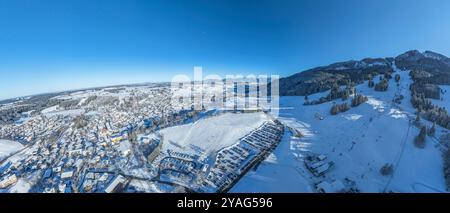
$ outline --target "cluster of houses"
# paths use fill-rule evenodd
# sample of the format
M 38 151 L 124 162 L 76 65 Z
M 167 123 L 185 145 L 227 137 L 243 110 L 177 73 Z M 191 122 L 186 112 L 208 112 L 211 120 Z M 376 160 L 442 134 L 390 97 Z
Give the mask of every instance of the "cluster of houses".
M 26 145 L 44 137 L 49 136 L 53 131 L 70 122 L 70 120 L 64 118 L 64 116 L 55 116 L 49 117 L 42 115 L 37 115 L 32 117 L 31 117 L 25 122 L 6 125 L 1 126 L 0 131 L 0 138 L 7 138 L 21 143 L 24 145 Z
M 336 193 L 355 192 L 359 192 L 355 182 L 347 178 L 343 181 L 335 179 L 329 180 L 325 179 L 325 174 L 331 170 L 334 165 L 333 161 L 327 159 L 327 156 L 324 154 L 317 154 L 311 153 L 305 157 L 304 160 L 305 167 L 316 177 L 320 179 L 320 181 L 316 182 L 314 186 L 317 192 L 322 193 Z
M 193 155 L 175 151 L 168 149 L 166 155 L 161 155 L 159 159 L 155 163 L 158 168 L 158 172 L 159 180 L 172 184 L 183 186 L 191 190 L 195 190 L 197 184 L 198 178 L 201 175 L 204 167 L 208 165 L 203 162 L 199 161 L 199 155 Z
M 241 141 L 249 144 L 257 148 L 261 151 L 270 151 L 279 143 L 275 143 L 273 142 L 278 142 L 281 140 L 283 133 L 284 129 L 282 124 L 277 122 L 279 121 L 275 119 L 274 123 L 267 122 L 255 131 L 251 133 L 242 139 Z
M 152 164 L 160 155 L 163 143 L 162 136 L 153 137 L 155 130 L 217 113 L 213 110 L 202 112 L 186 109 L 175 110 L 171 103 L 170 97 L 164 89 L 131 91 L 135 94 L 124 97 L 118 96 L 100 96 L 90 101 L 82 99 L 73 107 L 81 110 L 78 114 L 64 113 L 47 114 L 43 112 L 33 113 L 26 121 L 0 126 L 0 138 L 13 139 L 27 145 L 18 158 L 9 158 L 0 164 L 0 190 L 8 190 L 23 178 L 32 185 L 30 192 L 66 193 L 75 192 L 114 192 L 121 191 L 130 179 L 127 172 L 134 168 L 143 168 L 142 163 Z M 236 144 L 220 151 L 213 165 L 198 161 L 198 157 L 168 150 L 168 156 L 158 160 L 158 174 L 161 180 L 188 185 L 194 181 L 198 181 L 206 186 L 222 191 L 239 179 L 246 170 L 262 160 L 281 140 L 284 128 L 278 121 L 274 120 L 266 123 L 244 137 Z
M 173 170 L 178 171 L 184 173 L 191 173 L 198 169 L 197 163 L 193 161 L 189 161 L 184 159 L 172 157 L 164 157 L 160 162 L 159 166 L 161 171 L 164 170 Z
M 15 184 L 20 177 L 27 177 L 37 175 L 41 177 L 30 191 L 35 192 L 59 193 L 82 192 L 108 192 L 108 187 L 114 183 L 114 175 L 119 169 L 116 162 L 127 161 L 131 150 L 130 146 L 124 149 L 122 148 L 124 144 L 130 144 L 128 139 L 124 137 L 119 141 L 110 141 L 106 143 L 97 143 L 89 141 L 85 138 L 81 137 L 76 140 L 72 140 L 69 133 L 56 142 L 51 144 L 47 143 L 43 147 L 40 143 L 36 144 L 37 148 L 34 152 L 28 153 L 27 158 L 18 161 L 14 163 L 8 162 L 1 168 L 0 174 L 1 180 L 0 189 L 8 188 Z M 158 140 L 153 139 L 147 141 L 143 138 L 140 147 L 144 147 L 143 152 L 147 159 L 151 160 L 158 154 L 161 144 Z
M 220 151 L 217 155 L 214 165 L 211 167 L 203 185 L 206 191 L 216 191 L 220 192 L 227 191 L 240 177 L 246 173 L 246 171 L 266 158 L 269 153 L 276 147 L 281 140 L 284 130 L 284 126 L 276 120 L 272 122 L 266 122 L 257 129 L 240 139 L 239 143 L 226 148 Z
M 83 176 L 78 185 L 78 192 L 104 192 L 109 193 L 118 192 L 123 189 L 125 184 L 128 180 L 123 176 L 114 172 L 107 171 L 103 171 L 99 169 L 90 169 L 86 170 Z
M 118 172 L 129 162 L 134 160 L 133 151 L 140 150 L 147 161 L 151 162 L 159 153 L 162 146 L 162 140 L 142 136 L 137 138 L 133 131 L 141 127 L 147 129 L 155 127 L 147 124 L 149 119 L 153 125 L 164 115 L 182 116 L 175 113 L 170 105 L 170 97 L 159 88 L 146 90 L 142 92 L 136 91 L 136 96 L 149 98 L 126 97 L 119 101 L 133 103 L 130 108 L 118 107 L 116 103 L 104 104 L 108 97 L 98 97 L 99 102 L 81 102 L 76 107 L 84 109 L 85 113 L 77 114 L 64 113 L 48 115 L 44 113 L 35 113 L 24 122 L 13 124 L 2 125 L 0 129 L 0 138 L 13 139 L 29 146 L 24 151 L 24 157 L 18 160 L 11 161 L 7 159 L 0 166 L 0 189 L 7 189 L 12 186 L 21 178 L 33 179 L 31 191 L 36 192 L 75 192 L 79 191 L 106 192 L 109 185 L 113 183 Z M 146 126 L 143 118 L 149 118 Z M 86 121 L 77 125 L 77 120 Z M 138 145 L 133 150 L 133 143 Z M 119 183 L 125 182 L 120 179 Z
M 213 189 L 213 191 L 221 191 L 234 182 L 238 177 L 242 168 L 250 162 L 250 160 L 254 158 L 257 153 L 255 149 L 244 143 L 241 144 L 239 143 L 225 149 L 218 153 L 216 160 L 213 166 L 211 167 L 204 184 L 205 187 L 211 186 Z
M 31 191 L 36 192 L 60 193 L 81 192 L 108 192 L 108 188 L 112 184 L 118 184 L 114 181 L 117 177 L 116 173 L 119 169 L 117 165 L 118 162 L 127 162 L 132 150 L 126 131 L 119 134 L 115 133 L 112 137 L 102 137 L 92 133 L 84 134 L 82 129 L 69 128 L 64 133 L 62 137 L 57 141 L 52 143 L 45 142 L 35 143 L 33 152 L 27 153 L 27 157 L 14 163 L 8 162 L 2 166 L 0 173 L 1 180 L 0 188 L 6 188 L 15 184 L 18 178 L 36 175 L 42 177 L 34 185 Z M 141 136 L 139 142 L 145 157 L 151 161 L 158 153 L 161 147 L 161 141 L 154 138 L 149 139 L 145 136 Z M 115 139 L 120 137 L 120 141 Z M 119 183 L 123 183 L 122 179 Z
M 327 160 L 327 156 L 323 154 L 318 155 L 316 154 L 311 154 L 307 156 L 306 156 L 304 160 L 305 167 L 315 176 L 318 177 L 323 175 L 333 167 L 334 163 L 335 162 Z

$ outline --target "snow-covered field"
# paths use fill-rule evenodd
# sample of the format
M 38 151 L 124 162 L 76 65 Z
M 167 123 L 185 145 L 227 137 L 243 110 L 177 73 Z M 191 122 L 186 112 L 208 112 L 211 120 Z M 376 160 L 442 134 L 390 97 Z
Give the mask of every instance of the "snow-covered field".
M 240 114 L 232 113 L 227 113 L 212 117 L 201 119 L 193 123 L 166 128 L 160 131 L 164 135 L 163 150 L 169 149 L 201 155 L 207 156 L 223 148 L 237 143 L 239 139 L 261 125 L 269 119 L 264 113 L 259 112 L 257 113 L 244 113 Z
M 85 112 L 84 109 L 80 109 L 64 110 L 59 110 L 58 107 L 60 106 L 56 105 L 45 109 L 40 112 L 47 117 L 55 116 L 59 115 L 66 116 L 74 116 L 79 115 Z
M 0 160 L 1 160 L 11 154 L 23 148 L 23 145 L 18 142 L 14 141 L 0 139 Z
M 318 105 L 303 106 L 304 97 L 281 97 L 280 104 L 280 120 L 287 125 L 303 132 L 303 137 L 297 138 L 287 132 L 281 143 L 267 160 L 263 162 L 255 171 L 251 171 L 234 186 L 231 192 L 309 192 L 314 191 L 314 184 L 324 180 L 328 181 L 349 179 L 355 182 L 358 189 L 362 192 L 441 192 L 445 191 L 441 153 L 434 138 L 427 137 L 425 149 L 415 148 L 413 141 L 419 130 L 409 121 L 414 118 L 414 109 L 410 103 L 409 84 L 411 83 L 407 71 L 397 71 L 401 76 L 401 81 L 398 88 L 393 78 L 389 83 L 389 89 L 385 92 L 378 92 L 367 86 L 367 82 L 357 86 L 357 92 L 369 96 L 369 101 L 338 115 L 330 116 L 330 109 L 333 104 L 329 102 Z M 309 153 L 326 154 L 329 160 L 335 162 L 334 167 L 323 177 L 315 177 L 306 169 L 303 163 L 303 157 Z M 387 163 L 394 164 L 394 173 L 389 176 L 382 176 L 379 171 L 382 166 Z M 405 96 L 401 104 L 396 105 L 391 101 L 396 94 Z M 326 92 L 308 96 L 311 101 L 327 94 Z M 317 119 L 316 112 L 325 118 L 323 120 Z
M 49 107 L 42 110 L 41 113 L 44 114 L 51 113 L 57 111 L 57 110 L 59 106 L 60 105 L 54 105 L 56 106 Z

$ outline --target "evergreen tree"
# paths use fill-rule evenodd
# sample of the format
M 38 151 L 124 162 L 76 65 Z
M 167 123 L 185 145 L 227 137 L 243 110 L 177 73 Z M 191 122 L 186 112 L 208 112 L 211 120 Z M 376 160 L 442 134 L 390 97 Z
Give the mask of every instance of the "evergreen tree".
M 401 75 L 397 74 L 395 76 L 395 81 L 398 82 L 400 81 L 400 76 Z
M 350 107 L 346 102 L 342 104 L 339 106 L 339 111 L 342 112 L 348 111 L 350 108 Z
M 337 105 L 333 105 L 330 111 L 331 116 L 332 115 L 335 115 L 339 113 L 339 107 Z
M 426 131 L 426 126 L 422 126 L 420 131 L 419 135 L 417 135 L 414 141 L 414 142 L 416 146 L 416 147 L 420 148 L 424 148 L 425 147 Z
M 429 128 L 428 135 L 430 136 L 434 136 L 435 134 L 436 128 L 435 124 L 437 123 L 435 121 L 430 129 Z
M 385 78 L 383 78 L 380 82 L 375 85 L 375 90 L 378 91 L 386 91 L 388 88 L 388 84 L 389 86 L 388 80 Z
M 365 96 L 360 94 L 358 94 L 352 99 L 351 106 L 353 107 L 357 106 L 367 101 L 369 99 Z
M 416 114 L 415 122 L 418 123 L 420 123 L 420 109 Z
M 373 80 L 369 80 L 368 83 L 368 87 L 370 88 L 374 87 L 375 84 L 374 84 Z
M 387 176 L 393 173 L 393 165 L 391 164 L 386 163 L 380 170 L 380 172 L 383 176 Z
M 444 153 L 443 157 L 444 167 L 443 169 L 444 171 L 444 176 L 446 184 L 447 191 L 450 191 L 450 149 L 449 149 Z
M 349 106 L 346 102 L 342 104 L 333 105 L 331 109 L 330 110 L 330 114 L 335 115 L 341 112 L 344 112 L 349 110 L 350 108 Z

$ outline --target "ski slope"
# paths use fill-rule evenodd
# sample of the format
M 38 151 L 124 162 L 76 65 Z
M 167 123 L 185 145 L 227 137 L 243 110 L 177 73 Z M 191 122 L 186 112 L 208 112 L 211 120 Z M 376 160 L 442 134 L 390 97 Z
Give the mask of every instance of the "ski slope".
M 425 149 L 415 148 L 413 141 L 419 131 L 411 122 L 414 118 L 415 109 L 410 105 L 410 97 L 409 86 L 411 82 L 407 71 L 400 71 L 394 68 L 396 73 L 402 75 L 398 87 L 393 78 L 389 82 L 388 92 L 380 92 L 368 87 L 367 82 L 356 87 L 357 92 L 368 96 L 368 101 L 345 112 L 332 116 L 329 112 L 334 102 L 329 102 L 318 105 L 303 106 L 304 96 L 288 97 L 281 97 L 279 119 L 286 125 L 301 131 L 304 137 L 299 138 L 293 137 L 288 131 L 281 143 L 268 159 L 267 159 L 254 171 L 249 172 L 231 191 L 236 192 L 315 192 L 314 184 L 323 181 L 343 180 L 347 178 L 355 183 L 358 189 L 362 192 L 441 192 L 445 191 L 441 153 L 436 142 L 433 138 L 427 137 Z M 315 177 L 306 169 L 303 163 L 303 157 L 309 153 L 326 154 L 329 160 L 335 162 L 334 167 L 323 177 Z M 382 166 L 387 163 L 394 164 L 394 171 L 392 175 L 382 176 L 379 171 Z M 392 100 L 397 95 L 405 96 L 401 104 L 395 104 Z M 310 101 L 324 96 L 329 92 L 324 92 L 309 96 Z M 317 118 L 316 113 L 324 117 L 323 121 Z M 335 103 L 342 103 L 342 100 L 336 100 Z M 379 77 L 374 77 L 376 83 Z

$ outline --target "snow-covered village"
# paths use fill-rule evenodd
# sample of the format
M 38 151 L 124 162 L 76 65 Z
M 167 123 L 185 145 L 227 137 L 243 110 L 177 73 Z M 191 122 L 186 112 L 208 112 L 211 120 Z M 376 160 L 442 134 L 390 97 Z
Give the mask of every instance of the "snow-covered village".
M 449 58 L 433 52 L 409 51 L 396 57 L 343 62 L 313 69 L 280 80 L 280 95 L 277 106 L 267 108 L 258 104 L 263 98 L 257 94 L 273 85 L 272 79 L 254 91 L 248 88 L 253 86 L 244 80 L 229 85 L 224 81 L 214 84 L 203 82 L 190 82 L 178 87 L 164 83 L 114 86 L 45 94 L 11 99 L 0 102 L 0 192 L 88 193 L 139 192 L 318 192 L 324 193 L 347 192 L 432 192 L 437 193 L 448 192 L 450 185 L 449 161 L 450 121 L 447 110 L 450 106 L 450 67 Z M 201 103 L 181 96 L 201 85 Z M 233 106 L 223 108 L 216 105 L 219 99 Z M 432 66 L 447 66 L 445 71 L 435 71 Z M 244 89 L 242 94 L 237 94 L 239 83 Z M 216 91 L 224 96 L 218 98 L 213 95 Z M 240 101 L 245 102 L 241 108 L 235 105 Z
M 20 207 L 33 211 L 93 211 L 144 212 L 138 206 L 153 212 L 196 210 L 248 210 L 293 211 L 334 212 L 353 207 L 359 212 L 369 210 L 384 212 L 397 205 L 414 210 L 437 207 L 441 203 L 450 208 L 450 96 L 450 0 L 127 0 L 0 0 L 0 212 L 18 212 Z

